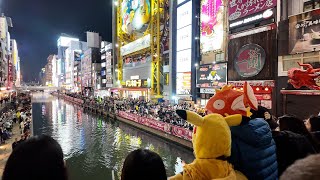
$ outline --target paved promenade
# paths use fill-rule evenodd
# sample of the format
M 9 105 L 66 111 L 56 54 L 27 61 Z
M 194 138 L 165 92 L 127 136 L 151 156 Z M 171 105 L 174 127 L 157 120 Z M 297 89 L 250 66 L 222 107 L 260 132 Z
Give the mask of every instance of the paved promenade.
M 14 124 L 12 132 L 13 132 L 11 139 L 7 140 L 5 144 L 1 144 L 0 147 L 0 179 L 2 179 L 3 170 L 4 170 L 6 162 L 10 155 L 12 151 L 12 144 L 15 140 L 15 138 L 19 138 L 17 139 L 20 140 L 20 131 L 18 123 Z

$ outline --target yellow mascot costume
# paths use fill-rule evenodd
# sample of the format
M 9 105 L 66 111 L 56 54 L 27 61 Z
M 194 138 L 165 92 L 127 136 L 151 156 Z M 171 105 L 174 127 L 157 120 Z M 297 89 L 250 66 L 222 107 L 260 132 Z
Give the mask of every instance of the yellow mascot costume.
M 190 164 L 185 165 L 183 172 L 174 176 L 168 179 L 173 180 L 211 180 L 215 179 L 224 180 L 243 180 L 247 178 L 240 173 L 235 171 L 232 166 L 226 159 L 231 155 L 231 134 L 229 126 L 236 126 L 240 124 L 242 119 L 242 115 L 233 115 L 225 117 L 219 114 L 210 114 L 204 117 L 202 117 L 195 113 L 190 111 L 181 110 L 177 110 L 177 114 L 182 118 L 186 120 L 190 123 L 195 125 L 192 141 L 195 155 L 195 160 Z

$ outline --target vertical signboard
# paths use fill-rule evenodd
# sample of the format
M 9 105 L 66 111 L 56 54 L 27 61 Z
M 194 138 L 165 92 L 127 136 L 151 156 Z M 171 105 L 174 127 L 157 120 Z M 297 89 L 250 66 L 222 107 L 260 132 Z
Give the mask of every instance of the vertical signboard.
M 6 37 L 7 30 L 8 26 L 7 28 L 7 22 L 5 17 L 0 17 L 0 35 L 1 39 L 5 39 Z
M 213 51 L 221 50 L 223 46 L 223 39 L 224 27 L 223 23 L 224 17 L 224 11 L 223 1 L 221 0 L 202 0 L 201 3 L 201 13 L 200 17 L 201 23 L 201 34 L 200 38 L 201 48 L 201 53 L 207 53 Z
M 192 40 L 192 0 L 191 0 L 177 8 L 177 22 L 176 37 L 177 35 L 176 42 L 176 73 L 177 71 L 176 78 L 176 95 L 191 95 L 191 72 Z

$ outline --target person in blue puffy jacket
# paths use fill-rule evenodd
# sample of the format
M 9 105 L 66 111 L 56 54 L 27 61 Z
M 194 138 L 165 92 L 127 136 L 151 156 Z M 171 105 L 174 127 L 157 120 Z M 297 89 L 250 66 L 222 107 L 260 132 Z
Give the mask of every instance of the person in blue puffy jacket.
M 229 162 L 233 164 L 235 169 L 241 172 L 249 179 L 260 180 L 260 179 L 267 180 L 273 180 L 278 179 L 278 169 L 276 151 L 276 146 L 272 136 L 272 132 L 267 122 L 262 118 L 257 118 L 257 112 L 253 112 L 253 116 L 251 118 L 243 117 L 243 120 L 240 126 L 231 127 L 232 139 L 232 147 L 231 156 Z

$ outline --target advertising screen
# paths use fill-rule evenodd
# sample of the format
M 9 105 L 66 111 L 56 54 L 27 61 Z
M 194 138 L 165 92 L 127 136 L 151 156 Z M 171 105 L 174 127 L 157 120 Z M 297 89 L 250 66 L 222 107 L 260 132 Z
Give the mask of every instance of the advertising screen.
M 192 24 L 192 1 L 190 1 L 185 4 L 177 8 L 177 29 L 179 29 Z
M 77 51 L 74 51 L 74 61 L 81 61 L 81 52 Z
M 191 49 L 192 35 L 192 26 L 190 25 L 188 26 L 178 30 L 177 33 L 177 51 L 179 51 L 187 49 Z
M 212 51 L 220 50 L 222 49 L 223 41 L 223 35 L 224 29 L 223 22 L 224 12 L 224 8 L 222 0 L 202 0 L 201 3 L 201 13 L 200 17 L 201 21 L 201 35 L 200 39 L 201 47 L 201 53 L 204 53 Z
M 151 7 L 150 0 L 123 0 L 121 6 L 122 25 L 121 30 L 127 34 L 131 34 L 135 31 L 139 32 L 143 32 L 147 29 L 151 14 Z
M 177 95 L 190 95 L 191 93 L 191 72 L 186 72 L 188 73 L 177 73 L 177 88 L 176 86 Z
M 205 65 L 201 65 L 197 71 L 197 87 L 207 88 L 210 87 L 214 88 L 219 89 L 225 85 L 227 84 L 227 64 L 225 63 L 221 63 L 223 64 L 214 64 L 216 65 L 211 64 Z
M 291 16 L 289 19 L 289 52 L 292 54 L 307 52 L 311 52 L 316 50 L 320 50 L 320 15 L 319 10 L 316 10 L 312 11 L 301 14 L 295 16 Z
M 181 72 L 190 72 L 191 70 L 191 49 L 187 49 L 187 50 L 177 52 L 177 64 L 176 62 L 177 67 L 177 71 L 178 73 Z

